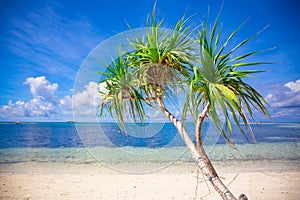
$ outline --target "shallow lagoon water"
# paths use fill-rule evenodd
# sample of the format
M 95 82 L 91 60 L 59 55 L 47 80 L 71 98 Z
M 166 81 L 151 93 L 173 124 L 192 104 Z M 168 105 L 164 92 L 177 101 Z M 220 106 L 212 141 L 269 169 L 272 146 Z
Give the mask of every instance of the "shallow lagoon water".
M 168 123 L 163 125 L 157 124 L 158 133 L 147 137 L 137 137 L 137 135 L 125 134 L 114 124 L 105 124 L 101 126 L 102 134 L 99 134 L 99 125 L 95 124 L 84 123 L 79 125 L 76 130 L 75 125 L 71 123 L 30 123 L 18 124 L 0 123 L 0 163 L 33 162 L 59 162 L 82 163 L 94 163 L 98 162 L 111 163 L 142 162 L 159 162 L 163 163 L 176 162 L 192 162 L 191 156 L 187 150 L 173 125 Z M 248 136 L 249 142 L 245 137 L 238 134 L 234 135 L 234 139 L 237 149 L 233 149 L 227 145 L 225 140 L 221 137 L 213 140 L 207 139 L 205 147 L 211 159 L 215 161 L 234 160 L 276 160 L 280 159 L 289 160 L 296 160 L 300 159 L 300 123 L 273 123 L 269 124 L 252 125 L 256 138 L 256 143 Z M 193 127 L 186 127 L 193 134 Z M 78 131 L 86 133 L 85 135 L 78 135 Z

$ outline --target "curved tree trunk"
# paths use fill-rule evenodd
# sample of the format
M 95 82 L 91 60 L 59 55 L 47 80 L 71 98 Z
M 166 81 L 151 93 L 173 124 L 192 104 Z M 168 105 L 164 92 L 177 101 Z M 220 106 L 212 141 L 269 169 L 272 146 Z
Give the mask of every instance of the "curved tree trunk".
M 209 110 L 209 102 L 198 117 L 198 118 L 195 131 L 197 148 L 208 170 L 209 174 L 210 175 L 205 175 L 210 177 L 210 179 L 209 179 L 212 184 L 214 188 L 224 200 L 235 199 L 236 199 L 232 193 L 230 191 L 224 184 L 220 179 L 217 173 L 207 155 L 203 146 L 202 139 L 202 125 L 207 114 Z
M 175 126 L 186 145 L 190 151 L 194 160 L 195 160 L 198 166 L 201 171 L 207 178 L 210 181 L 214 188 L 220 195 L 223 199 L 228 200 L 236 200 L 236 199 L 233 195 L 223 183 L 217 175 L 217 174 L 209 160 L 203 148 L 202 144 L 198 147 L 200 147 L 198 150 L 195 144 L 191 139 L 187 132 L 180 121 L 176 119 L 176 117 L 171 113 L 167 110 L 161 97 L 157 97 L 157 102 L 163 113 L 173 124 Z M 203 120 L 201 123 L 202 124 Z

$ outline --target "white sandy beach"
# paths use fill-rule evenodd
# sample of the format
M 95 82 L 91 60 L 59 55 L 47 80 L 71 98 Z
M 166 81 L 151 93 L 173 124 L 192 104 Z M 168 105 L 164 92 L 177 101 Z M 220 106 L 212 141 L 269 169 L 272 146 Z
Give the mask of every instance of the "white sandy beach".
M 195 199 L 195 191 L 197 178 L 197 171 L 193 163 L 186 163 L 176 164 L 161 170 L 155 172 L 143 174 L 131 174 L 115 171 L 100 164 L 78 164 L 56 163 L 20 163 L 16 164 L 11 164 L 1 165 L 0 184 L 0 199 L 106 199 L 120 199 L 124 200 L 143 199 Z M 226 163 L 219 162 L 215 164 L 220 176 L 233 192 L 237 196 L 241 193 L 245 193 L 251 199 L 276 199 L 294 200 L 299 199 L 300 193 L 300 161 L 256 161 L 231 162 L 227 161 Z M 220 199 L 216 194 L 210 186 L 211 193 L 203 179 L 199 179 L 197 199 Z M 133 165 L 130 167 L 142 167 L 142 165 Z

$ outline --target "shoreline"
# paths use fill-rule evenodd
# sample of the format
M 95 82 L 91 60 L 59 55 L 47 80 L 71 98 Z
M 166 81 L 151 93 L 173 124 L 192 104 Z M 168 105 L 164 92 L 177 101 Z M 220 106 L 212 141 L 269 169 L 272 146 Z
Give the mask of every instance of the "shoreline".
M 0 163 L 0 174 L 23 174 L 21 173 L 30 174 L 35 174 L 37 169 L 44 173 L 68 173 L 71 169 L 73 172 L 82 173 L 82 169 L 88 169 L 94 172 L 101 173 L 113 173 L 136 174 L 144 174 L 159 173 L 169 171 L 178 168 L 182 167 L 184 169 L 190 168 L 193 169 L 197 167 L 194 163 L 190 161 L 160 162 L 127 162 L 123 163 L 119 162 L 118 163 L 114 162 L 109 163 L 99 162 L 80 163 L 64 162 L 33 162 L 32 161 L 28 162 Z M 283 159 L 271 160 L 263 159 L 259 160 L 252 159 L 250 160 L 233 160 L 217 161 L 211 160 L 216 169 L 226 173 L 231 172 L 235 170 L 238 172 L 263 172 L 267 170 L 273 172 L 296 171 L 294 172 L 300 171 L 300 159 L 290 160 L 292 159 Z M 130 167 L 134 167 L 136 169 L 141 169 L 145 168 L 144 171 L 129 171 L 121 170 L 126 168 L 130 169 Z M 154 169 L 151 171 L 147 171 L 146 169 Z
M 177 162 L 193 162 L 189 150 L 184 146 L 170 146 L 158 148 L 142 147 L 133 147 L 129 146 L 119 147 L 96 147 L 76 148 L 72 147 L 50 148 L 39 147 L 35 148 L 0 148 L 0 164 L 26 162 L 57 162 L 80 163 L 95 163 L 99 162 L 112 163 L 145 162 L 162 163 L 166 162 L 170 163 Z M 260 142 L 262 143 L 250 144 L 237 144 L 236 146 L 238 150 L 232 149 L 226 144 L 208 145 L 204 146 L 209 157 L 213 161 L 225 161 L 229 160 L 233 161 L 237 160 L 242 162 L 249 160 L 300 160 L 300 142 L 286 142 L 270 143 Z
M 52 162 L 22 162 L 24 163 L 6 164 L 0 164 L 0 199 L 129 199 L 195 199 L 195 191 L 197 180 L 197 167 L 191 162 L 175 163 L 167 167 L 148 173 L 133 174 L 116 171 L 100 163 L 78 164 L 74 163 Z M 245 193 L 249 199 L 298 199 L 300 192 L 300 160 L 253 160 L 243 161 L 239 160 L 237 161 L 218 161 L 213 163 L 224 183 L 229 185 L 230 190 L 238 197 L 241 193 Z M 220 199 L 211 186 L 208 188 L 200 173 L 199 183 L 197 193 L 197 199 Z M 152 168 L 159 166 L 161 164 L 153 163 L 118 163 L 115 167 L 123 169 L 127 167 L 141 170 L 145 167 Z

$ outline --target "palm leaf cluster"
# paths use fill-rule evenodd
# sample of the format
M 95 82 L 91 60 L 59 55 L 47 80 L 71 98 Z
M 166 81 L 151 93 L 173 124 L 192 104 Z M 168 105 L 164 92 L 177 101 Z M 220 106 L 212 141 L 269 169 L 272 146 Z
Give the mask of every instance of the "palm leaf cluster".
M 209 105 L 209 115 L 213 120 L 224 137 L 231 143 L 232 129 L 232 121 L 238 126 L 241 133 L 246 134 L 241 125 L 242 123 L 255 141 L 248 119 L 247 114 L 253 119 L 254 117 L 252 108 L 254 108 L 269 117 L 270 116 L 265 106 L 267 103 L 261 95 L 256 90 L 242 79 L 248 77 L 252 74 L 263 72 L 262 70 L 250 70 L 242 69 L 242 67 L 266 64 L 271 64 L 266 62 L 245 62 L 244 59 L 264 51 L 255 51 L 235 56 L 234 53 L 240 48 L 260 33 L 261 31 L 237 44 L 232 48 L 226 51 L 226 48 L 232 39 L 245 22 L 231 33 L 222 45 L 219 45 L 220 40 L 221 28 L 218 27 L 219 15 L 218 15 L 210 31 L 208 27 L 208 19 L 202 25 L 202 30 L 198 31 L 199 54 L 198 63 L 193 69 L 193 77 L 191 77 L 189 94 L 185 106 L 185 114 L 189 109 L 195 119 L 199 116 L 201 108 L 205 105 Z M 222 126 L 223 124 L 220 116 L 224 117 L 226 126 Z
M 209 105 L 209 115 L 229 142 L 232 134 L 232 123 L 237 124 L 241 132 L 246 133 L 240 124 L 241 120 L 248 131 L 252 134 L 247 115 L 253 118 L 253 108 L 270 117 L 265 105 L 267 101 L 252 87 L 242 79 L 252 74 L 262 72 L 261 70 L 247 70 L 241 68 L 247 66 L 254 66 L 269 63 L 263 62 L 245 62 L 244 59 L 264 51 L 255 51 L 235 56 L 234 53 L 252 39 L 258 35 L 261 31 L 242 41 L 229 50 L 227 48 L 232 39 L 245 22 L 230 34 L 221 46 L 221 29 L 219 25 L 219 14 L 210 30 L 208 20 L 204 21 L 197 32 L 186 25 L 190 19 L 181 18 L 172 30 L 162 28 L 163 21 L 155 20 L 155 5 L 152 14 L 147 20 L 145 34 L 141 35 L 137 34 L 133 37 L 127 38 L 132 51 L 123 53 L 118 59 L 107 66 L 107 71 L 102 74 L 104 78 L 102 82 L 106 84 L 107 94 L 105 94 L 100 107 L 100 116 L 103 116 L 103 108 L 115 116 L 120 124 L 124 125 L 124 113 L 129 113 L 136 123 L 137 119 L 141 121 L 146 120 L 145 106 L 153 106 L 152 102 L 158 98 L 168 98 L 178 86 L 183 90 L 188 90 L 186 101 L 184 106 L 182 120 L 189 112 L 196 120 L 204 105 Z M 223 113 L 227 126 L 223 128 L 218 110 Z
M 190 39 L 191 32 L 188 32 L 189 28 L 185 26 L 188 20 L 182 17 L 175 26 L 173 30 L 161 28 L 162 21 L 157 21 L 155 17 L 155 12 L 147 19 L 147 27 L 145 30 L 145 35 L 141 36 L 137 34 L 133 37 L 127 39 L 132 51 L 121 54 L 117 60 L 113 60 L 111 64 L 107 66 L 106 72 L 101 73 L 104 78 L 100 83 L 105 83 L 108 93 L 101 92 L 103 97 L 100 107 L 100 117 L 102 117 L 105 109 L 116 118 L 121 125 L 124 126 L 124 121 L 125 113 L 129 113 L 136 123 L 138 121 L 142 122 L 146 119 L 145 106 L 153 106 L 153 101 L 159 98 L 163 98 L 168 99 L 177 87 L 183 88 L 182 81 L 185 77 L 189 77 L 191 69 L 190 60 L 194 57 L 191 53 L 194 49 L 194 41 Z
M 107 66 L 107 70 L 101 74 L 106 78 L 102 82 L 104 86 L 108 93 L 104 93 L 103 91 L 99 90 L 99 91 L 103 97 L 101 102 L 100 109 L 100 117 L 103 117 L 104 108 L 106 108 L 108 112 L 112 114 L 121 125 L 124 125 L 124 117 L 127 117 L 124 115 L 128 110 L 133 118 L 134 116 L 134 121 L 136 121 L 136 116 L 138 116 L 142 121 L 146 118 L 144 109 L 143 98 L 140 93 L 135 87 L 139 85 L 139 81 L 136 78 L 134 73 L 129 73 L 128 71 L 129 69 L 124 61 L 122 55 L 116 60 L 118 61 L 113 60 L 111 64 Z

